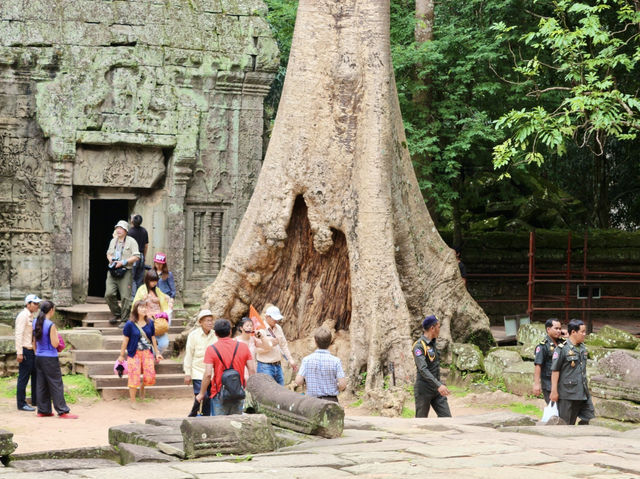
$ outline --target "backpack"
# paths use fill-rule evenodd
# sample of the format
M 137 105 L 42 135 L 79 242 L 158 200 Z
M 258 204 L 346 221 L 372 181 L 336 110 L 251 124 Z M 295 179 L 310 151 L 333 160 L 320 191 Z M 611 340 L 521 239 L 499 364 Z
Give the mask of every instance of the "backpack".
M 239 344 L 236 340 L 236 344 L 231 362 L 229 367 L 226 366 L 220 354 L 215 345 L 210 346 L 213 348 L 221 362 L 224 369 L 221 378 L 220 398 L 222 402 L 245 399 L 245 391 L 242 385 L 241 377 L 239 372 L 233 368 L 233 363 Z

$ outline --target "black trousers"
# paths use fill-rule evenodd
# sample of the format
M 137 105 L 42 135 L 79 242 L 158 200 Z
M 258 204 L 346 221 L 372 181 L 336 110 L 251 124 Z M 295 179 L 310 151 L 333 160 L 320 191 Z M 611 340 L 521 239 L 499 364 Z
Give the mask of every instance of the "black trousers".
M 417 381 L 414 386 L 414 393 L 416 412 L 416 417 L 427 417 L 432 406 L 438 417 L 451 417 L 451 413 L 449 407 L 448 402 L 446 397 L 435 391 L 425 383 L 421 381 Z
M 558 407 L 559 417 L 565 421 L 569 425 L 574 425 L 579 416 L 582 424 L 588 424 L 589 420 L 595 417 L 595 412 L 593 404 L 590 397 L 586 400 L 580 400 L 558 399 Z
M 587 400 L 589 404 L 583 409 L 578 412 L 578 418 L 580 418 L 580 424 L 588 424 L 590 420 L 595 417 L 595 410 L 591 398 Z M 546 404 L 549 404 L 550 400 L 550 390 L 542 390 L 544 398 Z M 560 414 L 560 404 L 558 400 L 558 408 Z
M 64 396 L 64 390 L 58 357 L 50 357 L 36 356 L 35 360 L 37 375 L 37 412 L 41 414 L 51 414 L 52 410 L 51 404 L 53 401 L 53 407 L 59 415 L 70 412 L 70 410 L 66 403 Z
M 210 383 L 201 403 L 195 399 L 188 417 L 195 417 L 199 414 L 202 416 L 211 416 L 210 395 L 211 385 Z M 200 394 L 202 380 L 192 380 L 194 395 Z
M 23 361 L 19 363 L 19 370 L 17 382 L 17 408 L 20 409 L 27 404 L 26 401 L 26 388 L 30 379 L 31 381 L 31 403 L 35 406 L 37 395 L 37 384 L 35 362 L 35 354 L 33 350 L 23 347 L 22 353 L 23 357 Z

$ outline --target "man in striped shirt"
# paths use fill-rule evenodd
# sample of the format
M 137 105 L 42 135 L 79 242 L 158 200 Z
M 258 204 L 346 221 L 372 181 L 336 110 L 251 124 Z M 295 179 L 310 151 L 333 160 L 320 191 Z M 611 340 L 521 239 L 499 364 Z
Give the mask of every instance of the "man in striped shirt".
M 296 384 L 302 386 L 306 381 L 307 391 L 307 395 L 312 396 L 331 401 L 338 402 L 337 395 L 346 388 L 346 380 L 341 363 L 340 359 L 332 355 L 328 350 L 332 337 L 330 332 L 325 328 L 320 327 L 315 333 L 314 339 L 318 349 L 304 358 L 301 363 L 300 370 L 295 380 Z

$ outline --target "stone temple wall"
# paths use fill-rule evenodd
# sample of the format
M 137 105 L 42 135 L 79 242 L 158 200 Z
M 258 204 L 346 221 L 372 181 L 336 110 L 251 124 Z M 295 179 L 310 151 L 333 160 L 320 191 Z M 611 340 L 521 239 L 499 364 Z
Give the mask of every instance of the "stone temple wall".
M 141 213 L 151 236 L 149 255 L 159 250 L 168 253 L 182 298 L 198 303 L 202 287 L 215 277 L 253 190 L 262 161 L 263 101 L 278 65 L 278 51 L 264 17 L 267 8 L 261 0 L 190 0 L 171 2 L 160 0 L 115 1 L 95 0 L 1 0 L 0 5 L 0 304 L 11 308 L 29 292 L 35 292 L 62 304 L 83 301 L 87 294 L 90 239 L 90 201 L 97 199 L 128 200 L 131 212 Z

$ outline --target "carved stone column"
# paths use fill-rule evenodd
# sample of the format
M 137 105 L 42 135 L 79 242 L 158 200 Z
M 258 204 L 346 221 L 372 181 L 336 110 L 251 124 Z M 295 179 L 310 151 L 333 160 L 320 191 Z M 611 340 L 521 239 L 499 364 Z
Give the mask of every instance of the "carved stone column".
M 52 257 L 52 300 L 59 306 L 72 304 L 72 262 L 71 258 L 72 244 L 72 185 L 73 161 L 75 157 L 75 142 L 62 140 L 58 138 L 50 138 L 49 143 L 49 158 L 52 175 L 49 209 L 51 215 L 45 216 L 45 231 L 51 231 Z

